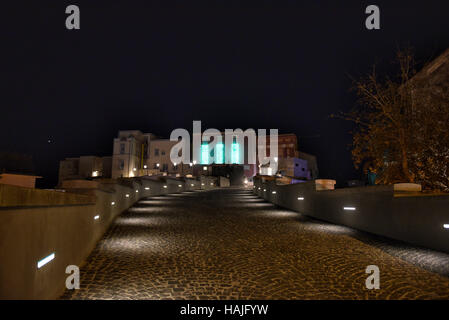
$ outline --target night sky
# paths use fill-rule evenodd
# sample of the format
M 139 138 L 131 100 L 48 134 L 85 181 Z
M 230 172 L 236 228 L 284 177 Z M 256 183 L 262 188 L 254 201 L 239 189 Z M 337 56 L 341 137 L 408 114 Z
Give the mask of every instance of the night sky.
M 70 156 L 112 154 L 112 141 L 119 130 L 136 129 L 167 137 L 174 128 L 192 129 L 192 120 L 202 120 L 203 129 L 248 128 L 278 128 L 281 132 L 298 134 L 300 150 L 317 156 L 321 178 L 335 178 L 339 182 L 360 177 L 353 168 L 349 150 L 351 123 L 328 118 L 330 114 L 352 108 L 356 97 L 350 90 L 350 76 L 358 77 L 368 72 L 373 64 L 378 64 L 381 72 L 392 73 L 392 61 L 398 46 L 412 45 L 416 50 L 418 61 L 423 63 L 435 57 L 449 46 L 449 4 L 448 0 L 432 1 L 258 1 L 243 7 L 236 1 L 162 1 L 73 1 L 15 1 L 8 5 L 2 3 L 1 54 L 1 81 L 0 150 L 25 153 L 33 156 L 37 174 L 44 176 L 39 186 L 52 187 L 56 184 L 59 161 Z M 381 31 L 370 31 L 365 28 L 365 8 L 371 4 L 379 5 L 381 12 Z M 81 13 L 81 30 L 66 30 L 65 25 L 65 7 L 70 4 L 79 5 Z

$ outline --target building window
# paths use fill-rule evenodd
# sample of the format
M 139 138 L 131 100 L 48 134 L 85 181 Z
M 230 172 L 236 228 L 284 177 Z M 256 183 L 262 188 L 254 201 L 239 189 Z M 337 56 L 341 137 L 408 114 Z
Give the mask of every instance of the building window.
M 165 154 L 165 150 L 162 150 L 161 153 L 162 156 L 166 155 Z
M 163 169 L 161 170 L 165 172 L 166 171 L 168 171 L 168 164 L 163 164 Z
M 217 152 L 216 151 L 215 163 L 218 164 L 223 164 L 224 162 L 224 144 L 222 143 L 218 144 L 217 144 L 215 148 Z
M 202 144 L 201 147 L 201 164 L 208 164 L 209 160 L 209 151 L 208 144 Z
M 122 143 L 120 145 L 120 154 L 124 154 L 125 152 L 125 145 L 126 144 Z
M 237 143 L 233 143 L 232 145 L 231 154 L 231 163 L 235 164 L 239 164 L 239 145 Z
M 119 169 L 122 170 L 124 169 L 124 160 L 119 160 Z
M 159 156 L 159 149 L 155 149 L 154 151 L 155 153 L 154 154 L 155 156 Z

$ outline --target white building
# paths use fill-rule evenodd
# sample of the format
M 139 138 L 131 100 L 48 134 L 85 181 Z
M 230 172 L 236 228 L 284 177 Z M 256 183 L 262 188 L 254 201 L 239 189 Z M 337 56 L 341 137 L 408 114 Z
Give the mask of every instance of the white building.
M 141 176 L 144 175 L 147 168 L 147 163 L 150 155 L 149 152 L 149 147 L 151 140 L 156 138 L 155 134 L 147 133 L 143 133 L 138 130 L 127 130 L 123 131 L 119 131 L 118 137 L 114 139 L 113 146 L 112 173 L 112 178 Z

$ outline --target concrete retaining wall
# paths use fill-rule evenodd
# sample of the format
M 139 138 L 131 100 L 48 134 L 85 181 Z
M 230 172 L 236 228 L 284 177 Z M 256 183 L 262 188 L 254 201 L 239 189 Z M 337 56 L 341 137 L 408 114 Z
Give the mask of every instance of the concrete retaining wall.
M 158 179 L 143 178 L 121 179 L 117 182 L 102 182 L 97 189 L 68 189 L 64 192 L 49 191 L 0 185 L 0 299 L 55 299 L 65 290 L 65 270 L 68 265 L 81 265 L 116 217 L 140 199 L 150 196 L 213 188 L 210 184 L 212 180 L 206 177 L 201 181 L 193 179 L 178 179 L 165 177 Z M 38 269 L 37 262 L 53 253 L 55 257 L 52 261 Z
M 449 229 L 444 229 L 443 224 L 449 224 L 449 196 L 395 196 L 393 186 L 378 186 L 317 191 L 314 182 L 286 185 L 276 185 L 275 181 L 264 181 L 258 177 L 254 182 L 254 193 L 268 201 L 285 208 L 300 212 L 315 218 L 350 227 L 382 236 L 407 242 L 416 245 L 442 251 L 449 252 Z M 356 210 L 345 210 L 344 207 Z

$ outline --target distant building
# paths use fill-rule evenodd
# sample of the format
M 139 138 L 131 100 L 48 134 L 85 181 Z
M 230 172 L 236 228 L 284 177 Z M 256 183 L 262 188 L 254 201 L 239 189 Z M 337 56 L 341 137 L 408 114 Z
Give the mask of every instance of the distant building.
M 179 142 L 175 141 L 171 141 L 170 139 L 153 139 L 150 144 L 149 153 L 149 157 L 147 161 L 147 167 L 149 174 L 155 174 L 166 173 L 170 175 L 175 175 L 177 174 L 185 176 L 185 175 L 193 173 L 193 165 L 187 164 L 181 164 L 173 163 L 170 158 L 170 152 L 173 146 Z
M 25 174 L 9 173 L 1 173 L 0 176 L 0 184 L 11 185 L 30 188 L 35 188 L 36 179 L 38 178 L 42 178 L 41 176 L 29 175 Z
M 143 133 L 138 130 L 126 130 L 124 131 L 119 131 L 118 137 L 114 139 L 113 144 L 112 169 L 111 174 L 112 178 L 140 176 L 144 174 L 144 169 L 149 157 L 149 147 L 151 140 L 156 138 L 155 134 L 147 133 Z
M 225 133 L 221 131 L 222 143 L 215 146 L 214 150 L 209 149 L 209 142 L 202 141 L 199 150 L 194 150 L 191 144 L 191 157 L 197 151 L 197 160 L 187 164 L 173 163 L 170 157 L 171 148 L 179 142 L 168 139 L 162 139 L 151 133 L 143 133 L 138 130 L 121 130 L 113 141 L 113 155 L 108 159 L 91 156 L 92 157 L 68 158 L 61 161 L 59 181 L 69 180 L 99 177 L 113 177 L 111 178 L 157 175 L 194 176 L 223 174 L 231 178 L 231 185 L 235 181 L 247 181 L 257 174 L 273 175 L 278 172 L 271 172 L 271 168 L 265 168 L 259 165 L 257 153 L 255 164 L 250 164 L 248 156 L 248 139 L 244 139 L 243 146 L 238 143 L 236 133 L 230 150 L 225 149 Z M 292 177 L 296 174 L 301 177 L 305 176 L 312 179 L 318 176 L 315 157 L 304 153 L 299 157 L 297 138 L 295 134 L 280 134 L 278 138 L 278 170 L 291 171 Z M 268 135 L 266 140 L 267 152 L 266 156 L 270 156 L 270 139 Z M 258 141 L 256 136 L 256 153 Z M 201 133 L 203 138 L 205 133 Z
M 36 179 L 41 177 L 34 174 L 34 169 L 33 162 L 31 156 L 15 153 L 8 153 L 4 152 L 0 154 L 0 184 L 11 185 L 30 188 L 35 188 Z
M 61 185 L 64 180 L 70 180 L 92 178 L 111 178 L 111 173 L 112 157 L 82 156 L 78 158 L 67 158 L 64 160 L 60 161 L 59 174 L 59 185 Z

